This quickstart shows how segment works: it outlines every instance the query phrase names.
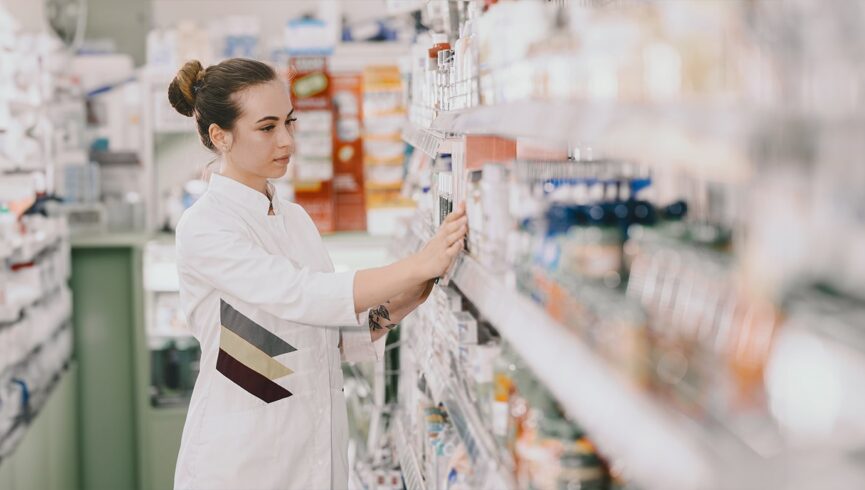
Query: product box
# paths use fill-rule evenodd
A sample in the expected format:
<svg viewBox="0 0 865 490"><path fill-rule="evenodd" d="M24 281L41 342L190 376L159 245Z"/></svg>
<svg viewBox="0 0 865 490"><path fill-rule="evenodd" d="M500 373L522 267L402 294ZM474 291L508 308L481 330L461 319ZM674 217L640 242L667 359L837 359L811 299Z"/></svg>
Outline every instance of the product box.
<svg viewBox="0 0 865 490"><path fill-rule="evenodd" d="M336 231L335 214L336 214L333 181L320 181L322 182L308 183L295 182L295 202L303 207L310 216L321 234L330 233Z"/></svg>
<svg viewBox="0 0 865 490"><path fill-rule="evenodd" d="M321 233L329 233L336 230L336 206L334 192L334 173L332 149L333 127L333 106L330 75L328 71L327 56L295 56L290 59L290 88L293 106L298 120L295 141L297 148L294 168L295 182L295 201L304 208L313 220Z"/></svg>
<svg viewBox="0 0 865 490"><path fill-rule="evenodd" d="M296 111L319 110L328 110L332 109L331 88L331 77L328 71L327 56L295 56L290 59L290 71L292 75L289 81L290 83L292 103Z"/></svg>
<svg viewBox="0 0 865 490"><path fill-rule="evenodd" d="M335 129L332 140L332 149L334 170L335 220L335 230L340 231L366 231L366 211L364 187L364 150L362 132L362 116L363 86L361 73L334 74L331 79L335 120Z"/></svg>
<svg viewBox="0 0 865 490"><path fill-rule="evenodd" d="M517 151L517 146L515 140L495 136L479 135L465 135L465 168L469 170L482 168L484 164L495 162L509 162L516 159Z"/></svg>

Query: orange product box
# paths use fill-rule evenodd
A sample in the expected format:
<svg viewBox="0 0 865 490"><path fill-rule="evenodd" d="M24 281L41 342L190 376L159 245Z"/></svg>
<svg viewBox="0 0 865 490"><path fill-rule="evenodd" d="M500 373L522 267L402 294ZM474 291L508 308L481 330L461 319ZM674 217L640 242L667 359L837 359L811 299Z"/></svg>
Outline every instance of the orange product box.
<svg viewBox="0 0 865 490"><path fill-rule="evenodd" d="M307 184L298 182L295 183L295 202L303 207L310 216L321 234L330 233L336 231L335 220L335 216L336 210L333 185L332 181L321 181Z"/></svg>
<svg viewBox="0 0 865 490"><path fill-rule="evenodd" d="M362 134L362 94L363 81L360 73L348 74L336 74L331 77L334 110L335 114L335 130L333 134L334 191L335 203L335 231L366 231L366 212L364 186L364 150Z"/></svg>
<svg viewBox="0 0 865 490"><path fill-rule="evenodd" d="M495 136L479 135L465 135L465 168L470 170L482 168L484 164L494 162L510 162L516 158L517 145L515 140Z"/></svg>
<svg viewBox="0 0 865 490"><path fill-rule="evenodd" d="M290 89L293 106L297 111L314 110L326 110L331 109L331 77L328 69L327 56L302 56L290 58Z"/></svg>

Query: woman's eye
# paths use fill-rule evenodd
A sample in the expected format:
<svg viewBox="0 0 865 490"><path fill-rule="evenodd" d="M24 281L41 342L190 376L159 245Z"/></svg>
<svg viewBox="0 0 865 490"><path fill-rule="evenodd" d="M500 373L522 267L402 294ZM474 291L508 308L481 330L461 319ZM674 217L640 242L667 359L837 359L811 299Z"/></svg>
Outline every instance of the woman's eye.
<svg viewBox="0 0 865 490"><path fill-rule="evenodd" d="M289 126L293 123L297 121L297 119L295 118L291 118L286 121L286 125Z"/></svg>
<svg viewBox="0 0 865 490"><path fill-rule="evenodd" d="M262 128L260 129L265 132L269 132L273 130L274 128L274 126L273 125L269 125Z"/></svg>

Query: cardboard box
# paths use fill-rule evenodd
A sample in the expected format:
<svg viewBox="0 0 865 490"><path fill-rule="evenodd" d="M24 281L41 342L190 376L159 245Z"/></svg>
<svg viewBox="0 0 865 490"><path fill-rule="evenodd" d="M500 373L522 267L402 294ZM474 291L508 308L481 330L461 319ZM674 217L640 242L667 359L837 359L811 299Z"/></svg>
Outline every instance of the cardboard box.
<svg viewBox="0 0 865 490"><path fill-rule="evenodd" d="M465 135L465 168L469 170L478 169L482 168L484 164L494 162L509 162L516 159L517 147L515 140L495 136L477 135Z"/></svg>
<svg viewBox="0 0 865 490"><path fill-rule="evenodd" d="M335 232L336 228L336 205L333 180L334 173L331 148L326 149L320 155L322 142L327 148L327 142L332 141L333 129L333 120L331 90L331 79L327 66L327 56L297 56L290 59L290 84L292 101L298 121L298 131L294 137L299 151L295 167L295 201L306 210L322 234ZM310 127L304 130L304 113L308 114ZM308 153L313 153L315 158L304 156Z"/></svg>
<svg viewBox="0 0 865 490"><path fill-rule="evenodd" d="M330 75L327 66L327 56L298 56L290 58L290 71L294 75L289 79L291 90L292 104L296 111L315 110L328 110L332 108Z"/></svg>
<svg viewBox="0 0 865 490"><path fill-rule="evenodd" d="M324 181L316 183L295 183L295 202L303 207L310 216L321 234L330 233L336 231L335 220L336 209L332 181Z"/></svg>
<svg viewBox="0 0 865 490"><path fill-rule="evenodd" d="M331 79L336 128L333 134L334 191L335 199L335 231L365 231L367 226L364 186L364 151L362 135L362 77L360 73L333 75Z"/></svg>

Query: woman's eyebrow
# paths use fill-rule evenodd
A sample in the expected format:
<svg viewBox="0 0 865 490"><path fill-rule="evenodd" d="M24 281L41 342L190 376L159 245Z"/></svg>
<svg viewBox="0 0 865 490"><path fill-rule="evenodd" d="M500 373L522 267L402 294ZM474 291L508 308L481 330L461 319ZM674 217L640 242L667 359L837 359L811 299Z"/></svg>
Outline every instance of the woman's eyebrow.
<svg viewBox="0 0 865 490"><path fill-rule="evenodd" d="M279 119L278 117L274 116L266 116L256 121L256 124L260 123L264 121L278 121ZM293 109L288 113L287 118L290 118L293 114L295 110Z"/></svg>

